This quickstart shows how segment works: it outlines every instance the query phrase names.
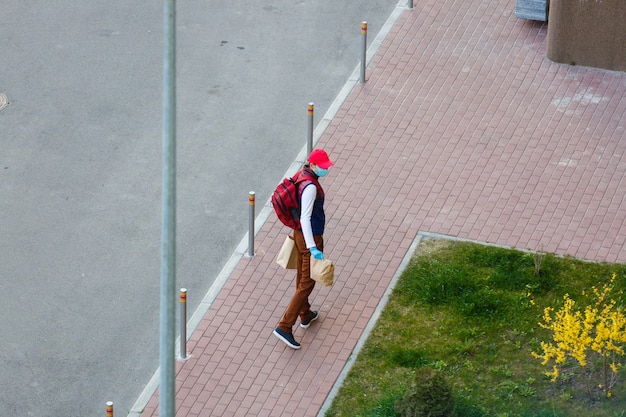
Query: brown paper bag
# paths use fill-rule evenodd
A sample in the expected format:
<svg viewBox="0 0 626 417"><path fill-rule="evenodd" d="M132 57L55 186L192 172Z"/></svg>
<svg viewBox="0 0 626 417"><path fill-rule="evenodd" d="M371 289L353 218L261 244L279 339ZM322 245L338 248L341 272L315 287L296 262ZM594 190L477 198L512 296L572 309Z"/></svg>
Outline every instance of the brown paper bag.
<svg viewBox="0 0 626 417"><path fill-rule="evenodd" d="M319 260L311 257L311 278L324 286L329 286L333 285L334 279L334 267L333 262L327 259Z"/></svg>
<svg viewBox="0 0 626 417"><path fill-rule="evenodd" d="M292 236L288 235L285 240L278 254L276 262L282 267L286 269L297 269L297 249L295 245L295 242Z"/></svg>

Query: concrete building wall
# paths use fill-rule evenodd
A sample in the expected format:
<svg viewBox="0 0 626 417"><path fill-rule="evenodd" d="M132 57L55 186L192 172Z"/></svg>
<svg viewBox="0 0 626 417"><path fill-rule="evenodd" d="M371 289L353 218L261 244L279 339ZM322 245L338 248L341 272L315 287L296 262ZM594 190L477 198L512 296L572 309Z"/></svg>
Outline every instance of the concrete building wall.
<svg viewBox="0 0 626 417"><path fill-rule="evenodd" d="M550 0L550 8L548 25L547 56L552 61L568 64L594 67L622 71L626 71L626 0Z"/></svg>

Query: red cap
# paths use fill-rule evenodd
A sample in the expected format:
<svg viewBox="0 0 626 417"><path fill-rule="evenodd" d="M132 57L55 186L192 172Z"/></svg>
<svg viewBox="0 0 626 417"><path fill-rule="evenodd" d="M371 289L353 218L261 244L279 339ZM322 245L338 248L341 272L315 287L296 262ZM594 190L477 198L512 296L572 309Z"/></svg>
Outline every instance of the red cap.
<svg viewBox="0 0 626 417"><path fill-rule="evenodd" d="M318 166L323 169L327 169L335 164L329 159L327 154L324 150L320 149L315 149L309 154L308 161Z"/></svg>

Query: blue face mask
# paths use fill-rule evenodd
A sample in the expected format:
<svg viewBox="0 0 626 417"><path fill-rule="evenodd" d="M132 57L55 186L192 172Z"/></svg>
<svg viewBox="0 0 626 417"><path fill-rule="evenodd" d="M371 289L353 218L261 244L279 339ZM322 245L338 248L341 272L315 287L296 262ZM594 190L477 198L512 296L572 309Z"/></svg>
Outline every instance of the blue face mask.
<svg viewBox="0 0 626 417"><path fill-rule="evenodd" d="M328 169L323 169L319 167L317 167L316 172L315 172L318 177L323 177L327 175L328 173Z"/></svg>

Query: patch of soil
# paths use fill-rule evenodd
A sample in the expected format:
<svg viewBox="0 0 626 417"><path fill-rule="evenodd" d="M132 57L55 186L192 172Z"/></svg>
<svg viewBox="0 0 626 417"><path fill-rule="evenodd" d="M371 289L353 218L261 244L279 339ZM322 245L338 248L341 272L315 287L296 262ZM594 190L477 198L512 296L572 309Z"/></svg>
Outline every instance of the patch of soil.
<svg viewBox="0 0 626 417"><path fill-rule="evenodd" d="M433 254L444 248L448 247L451 243L451 240L435 238L426 237L421 239L415 251L415 257L420 256L428 256Z"/></svg>

